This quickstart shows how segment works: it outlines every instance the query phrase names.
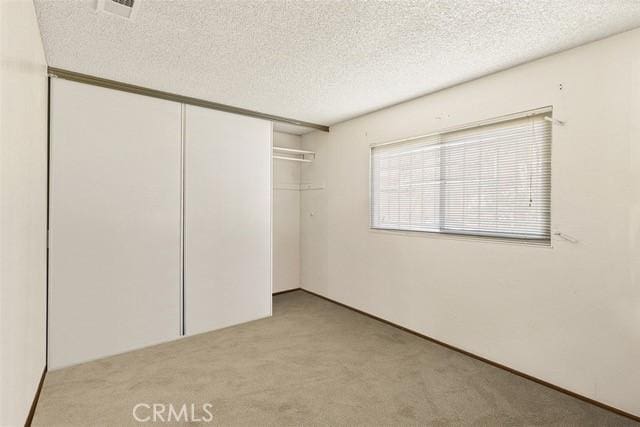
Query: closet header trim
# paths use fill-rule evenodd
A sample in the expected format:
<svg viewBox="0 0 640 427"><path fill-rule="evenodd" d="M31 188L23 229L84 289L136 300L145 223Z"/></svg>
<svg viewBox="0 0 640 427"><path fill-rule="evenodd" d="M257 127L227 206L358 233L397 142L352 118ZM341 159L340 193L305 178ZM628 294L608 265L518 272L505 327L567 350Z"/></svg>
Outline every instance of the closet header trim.
<svg viewBox="0 0 640 427"><path fill-rule="evenodd" d="M53 67L48 67L48 72L51 77L56 77L72 81L143 95L177 102L211 109L257 118L272 121L286 123L315 129L326 132L330 132L328 126L260 112L186 96L171 93L143 87L75 72Z"/></svg>

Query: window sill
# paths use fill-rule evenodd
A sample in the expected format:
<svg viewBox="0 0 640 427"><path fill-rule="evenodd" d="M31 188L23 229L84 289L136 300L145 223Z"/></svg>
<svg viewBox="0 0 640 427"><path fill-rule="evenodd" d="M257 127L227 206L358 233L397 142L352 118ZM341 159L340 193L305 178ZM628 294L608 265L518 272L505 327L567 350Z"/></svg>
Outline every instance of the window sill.
<svg viewBox="0 0 640 427"><path fill-rule="evenodd" d="M369 232L377 234L384 234L410 237L429 238L453 240L458 240L470 242L489 243L523 246L537 247L541 248L554 249L551 240L543 239L534 239L512 238L457 233L417 231L376 228L368 227Z"/></svg>

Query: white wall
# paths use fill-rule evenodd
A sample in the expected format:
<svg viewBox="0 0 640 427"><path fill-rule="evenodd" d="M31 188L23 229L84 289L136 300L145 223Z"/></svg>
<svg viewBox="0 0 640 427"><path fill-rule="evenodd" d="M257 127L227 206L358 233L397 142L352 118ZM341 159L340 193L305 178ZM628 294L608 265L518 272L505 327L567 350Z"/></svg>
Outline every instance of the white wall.
<svg viewBox="0 0 640 427"><path fill-rule="evenodd" d="M305 288L604 403L640 416L640 179L640 30L634 30L333 126L330 133L314 132L303 137L303 148L318 151L318 160L302 174L302 181L326 181L327 190L303 193L301 218L302 284ZM369 144L427 133L448 127L549 105L554 107L554 117L568 122L565 127L554 126L552 172L552 228L579 239L576 245L554 237L550 248L432 235L411 236L394 232L377 232L368 230L369 172Z"/></svg>
<svg viewBox="0 0 640 427"><path fill-rule="evenodd" d="M0 2L0 230L0 425L24 425L45 364L46 284L46 181L47 125L47 89L45 60L33 5L31 1L9 0Z"/></svg>
<svg viewBox="0 0 640 427"><path fill-rule="evenodd" d="M273 293L300 287L300 239L299 235L300 223L300 162L273 159ZM296 135L274 132L273 145L282 147L299 149L301 145L301 137Z"/></svg>

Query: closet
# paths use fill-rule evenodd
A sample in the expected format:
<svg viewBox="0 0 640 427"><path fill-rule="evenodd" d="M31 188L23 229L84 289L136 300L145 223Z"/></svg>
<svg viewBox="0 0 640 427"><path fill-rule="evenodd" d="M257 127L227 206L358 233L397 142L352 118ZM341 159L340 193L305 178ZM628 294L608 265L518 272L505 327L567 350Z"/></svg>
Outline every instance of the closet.
<svg viewBox="0 0 640 427"><path fill-rule="evenodd" d="M183 104L177 102L53 78L51 82L50 117L50 151L48 368L54 369L271 315L271 122Z"/></svg>

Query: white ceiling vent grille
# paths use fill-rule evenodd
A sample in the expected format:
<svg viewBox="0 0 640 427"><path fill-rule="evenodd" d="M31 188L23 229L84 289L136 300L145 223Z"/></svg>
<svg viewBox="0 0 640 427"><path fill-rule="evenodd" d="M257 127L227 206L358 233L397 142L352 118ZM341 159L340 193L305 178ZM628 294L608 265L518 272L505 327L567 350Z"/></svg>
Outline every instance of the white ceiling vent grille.
<svg viewBox="0 0 640 427"><path fill-rule="evenodd" d="M116 15L130 20L134 18L135 14L141 0L98 0L97 5L97 9L98 11Z"/></svg>

